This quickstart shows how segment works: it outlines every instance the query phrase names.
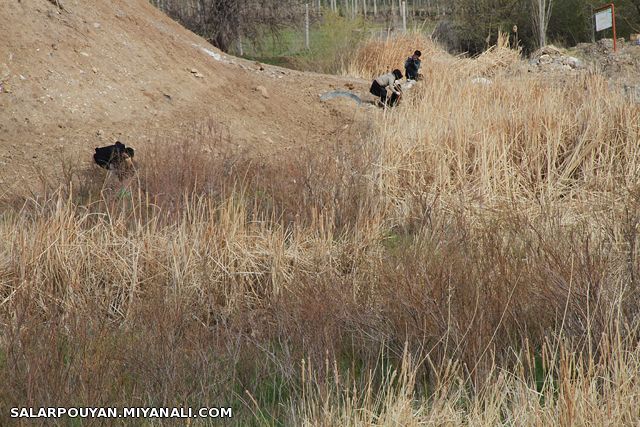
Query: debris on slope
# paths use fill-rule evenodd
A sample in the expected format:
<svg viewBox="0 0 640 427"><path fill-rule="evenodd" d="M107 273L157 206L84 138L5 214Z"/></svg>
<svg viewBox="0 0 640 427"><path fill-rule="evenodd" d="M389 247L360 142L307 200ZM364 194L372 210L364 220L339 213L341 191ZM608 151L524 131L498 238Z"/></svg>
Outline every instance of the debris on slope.
<svg viewBox="0 0 640 427"><path fill-rule="evenodd" d="M553 73L559 75L575 74L589 70L605 77L608 81L612 90L620 90L634 103L640 103L640 86L638 82L640 77L640 46L636 37L630 44L622 38L617 39L616 44L617 48L614 52L612 39L602 39L594 43L580 43L574 47L567 49L561 49L550 45L542 48L532 54L529 60L528 72Z"/></svg>
<svg viewBox="0 0 640 427"><path fill-rule="evenodd" d="M623 90L625 94L629 99L632 102L636 104L640 104L640 85L635 85L623 84Z"/></svg>
<svg viewBox="0 0 640 427"><path fill-rule="evenodd" d="M260 92L262 96L266 99L270 98L267 90L264 86L260 85L259 85L254 88L255 91Z"/></svg>
<svg viewBox="0 0 640 427"><path fill-rule="evenodd" d="M492 80L488 79L484 77L476 77L471 80L471 81L473 84L486 86L493 84Z"/></svg>
<svg viewBox="0 0 640 427"><path fill-rule="evenodd" d="M204 47L197 44L192 44L192 46L198 48L203 52L217 61L222 62L228 63L230 62L225 59L224 59L222 55Z"/></svg>
<svg viewBox="0 0 640 427"><path fill-rule="evenodd" d="M569 49L561 49L551 45L543 47L532 54L529 61L529 71L547 72L581 70L589 68L595 68L609 78L632 75L636 77L640 68L640 46L636 42L627 44L623 38L618 38L617 43L617 51L613 52L613 39L602 39L594 43L581 43Z"/></svg>
<svg viewBox="0 0 640 427"><path fill-rule="evenodd" d="M633 42L627 42L622 38L617 39L617 51L613 51L613 39L602 39L595 43L580 43L569 51L585 59L591 66L608 79L613 88L621 89L628 97L631 103L640 103L640 46L637 39L634 34Z"/></svg>
<svg viewBox="0 0 640 427"><path fill-rule="evenodd" d="M336 90L334 91L328 92L321 95L320 96L321 101L326 101L340 97L347 98L354 100L358 105L362 105L362 99L354 93L346 91L340 90Z"/></svg>
<svg viewBox="0 0 640 427"><path fill-rule="evenodd" d="M583 57L586 61L597 65L602 72L609 77L615 77L621 73L632 73L637 75L640 64L640 45L633 43L626 43L622 37L617 40L617 52L613 51L613 39L602 39L595 43L580 43L570 50L577 55Z"/></svg>
<svg viewBox="0 0 640 427"><path fill-rule="evenodd" d="M528 64L531 66L537 68L538 71L568 71L584 69L586 64L581 60L573 56L568 55L562 50L552 45L548 45L538 50L532 54Z"/></svg>

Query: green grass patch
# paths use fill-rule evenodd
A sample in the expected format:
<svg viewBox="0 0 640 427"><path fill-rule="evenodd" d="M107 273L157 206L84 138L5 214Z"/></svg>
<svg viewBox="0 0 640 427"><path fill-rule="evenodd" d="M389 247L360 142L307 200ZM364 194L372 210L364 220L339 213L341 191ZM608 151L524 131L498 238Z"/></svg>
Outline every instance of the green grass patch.
<svg viewBox="0 0 640 427"><path fill-rule="evenodd" d="M268 35L256 43L245 47L245 57L269 64L306 71L313 71L327 73L334 73L338 71L343 62L358 44L376 30L382 28L380 24L365 21L361 19L351 20L328 12L321 20L311 26L309 37L309 49L305 49L305 37L303 28L288 28L275 35Z"/></svg>

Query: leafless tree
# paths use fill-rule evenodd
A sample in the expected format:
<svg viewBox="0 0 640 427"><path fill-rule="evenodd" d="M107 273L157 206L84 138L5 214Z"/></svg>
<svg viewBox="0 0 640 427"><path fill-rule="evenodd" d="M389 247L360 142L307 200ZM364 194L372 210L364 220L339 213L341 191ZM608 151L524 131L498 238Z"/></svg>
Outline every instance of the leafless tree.
<svg viewBox="0 0 640 427"><path fill-rule="evenodd" d="M551 14L553 4L553 0L532 0L533 12L532 17L534 30L537 33L539 46L542 47L546 45L546 36Z"/></svg>
<svg viewBox="0 0 640 427"><path fill-rule="evenodd" d="M152 0L155 4L175 19L183 23L186 27L199 34L221 49L226 51L241 38L257 40L262 33L269 32L275 32L286 26L301 24L304 16L304 0L156 0Z"/></svg>

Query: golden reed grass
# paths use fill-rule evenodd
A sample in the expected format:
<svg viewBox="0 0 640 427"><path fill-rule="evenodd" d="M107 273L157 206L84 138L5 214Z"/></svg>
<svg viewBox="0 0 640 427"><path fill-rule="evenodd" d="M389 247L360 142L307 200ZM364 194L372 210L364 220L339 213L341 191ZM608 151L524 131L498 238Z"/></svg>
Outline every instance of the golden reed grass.
<svg viewBox="0 0 640 427"><path fill-rule="evenodd" d="M359 140L334 142L261 165L237 150L215 126L196 129L182 141L156 140L165 150L140 162L137 179L125 190L73 167L65 185L48 187L40 196L21 201L4 200L0 223L0 395L1 406L233 406L237 425L626 425L638 423L638 252L640 208L637 147L640 111L597 74L531 76L513 53L495 49L476 59L454 58L415 38L366 44L348 71L366 78L397 65L415 48L423 49L425 78L396 110L371 111L374 127ZM492 80L490 84L477 84L476 76Z"/></svg>

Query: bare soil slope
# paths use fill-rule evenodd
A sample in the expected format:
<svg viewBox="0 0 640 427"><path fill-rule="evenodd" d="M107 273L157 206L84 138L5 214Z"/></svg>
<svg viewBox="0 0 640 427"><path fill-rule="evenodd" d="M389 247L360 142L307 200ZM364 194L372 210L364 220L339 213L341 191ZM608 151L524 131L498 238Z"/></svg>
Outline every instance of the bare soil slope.
<svg viewBox="0 0 640 427"><path fill-rule="evenodd" d="M61 155L83 156L90 160L94 147L121 139L132 146L153 140L156 135L182 131L190 123L212 118L226 127L234 141L255 148L256 153L286 152L303 144L321 144L337 132L358 132L364 116L351 102L320 102L319 94L347 86L366 94L366 82L299 72L254 63L225 55L157 10L145 0L62 0L60 8L48 0L8 0L0 10L3 34L0 40L0 184L4 190L31 182L39 172L52 172Z"/></svg>

